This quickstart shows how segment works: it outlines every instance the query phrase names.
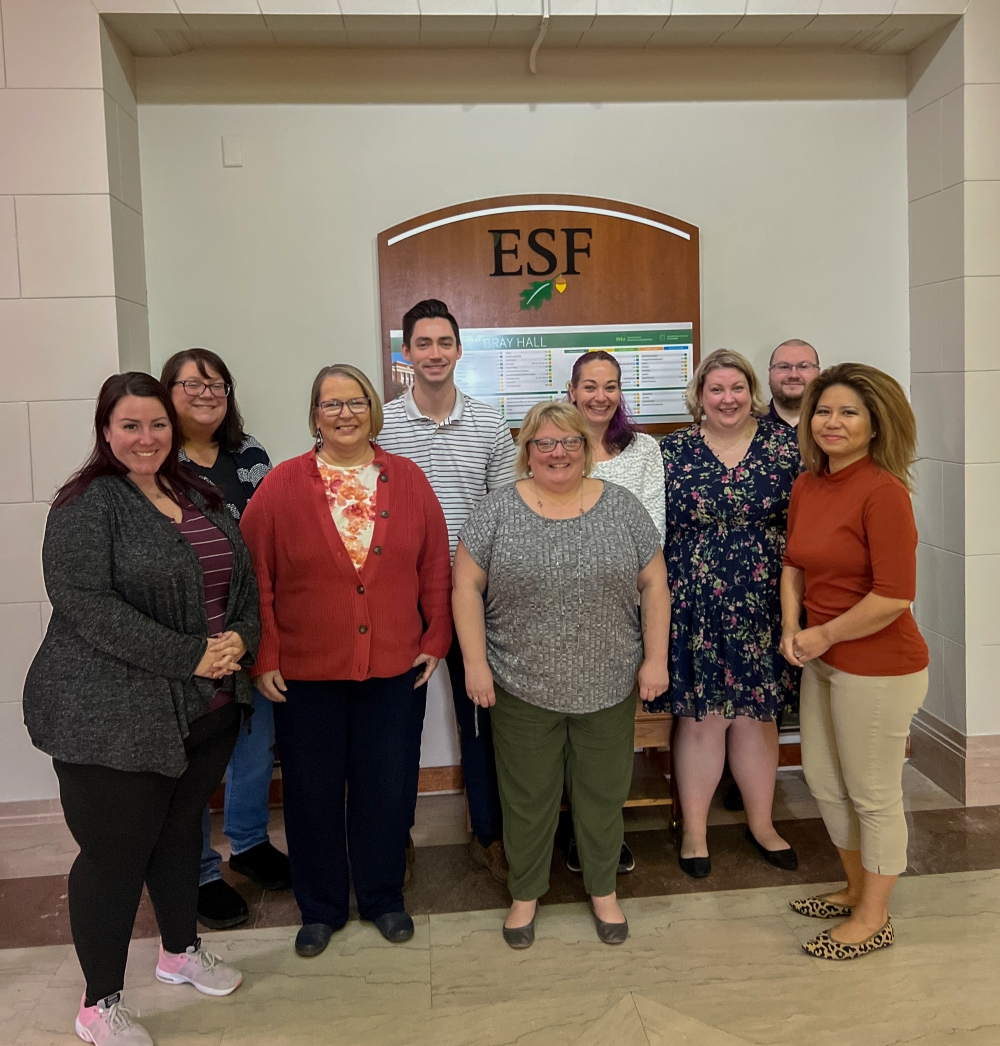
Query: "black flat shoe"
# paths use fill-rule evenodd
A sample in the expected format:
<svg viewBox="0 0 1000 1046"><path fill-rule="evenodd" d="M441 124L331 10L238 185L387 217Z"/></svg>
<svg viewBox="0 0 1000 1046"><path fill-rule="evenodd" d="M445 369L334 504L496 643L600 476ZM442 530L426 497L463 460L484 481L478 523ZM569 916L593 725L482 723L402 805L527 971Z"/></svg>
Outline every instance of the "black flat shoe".
<svg viewBox="0 0 1000 1046"><path fill-rule="evenodd" d="M630 873L635 869L635 859L627 843L623 842L620 853L619 862L617 868L617 875Z"/></svg>
<svg viewBox="0 0 1000 1046"><path fill-rule="evenodd" d="M582 867L575 838L570 838L566 853L566 867L571 873L578 874L582 874Z"/></svg>
<svg viewBox="0 0 1000 1046"><path fill-rule="evenodd" d="M502 935L505 942L513 949L519 950L529 948L535 941L535 920L537 916L537 904L536 910L530 923L524 926L515 928L502 927Z"/></svg>
<svg viewBox="0 0 1000 1046"><path fill-rule="evenodd" d="M243 897L230 885L220 878L209 882L199 887L197 905L197 918L201 924L211 929L226 929L240 925L249 919L249 909Z"/></svg>
<svg viewBox="0 0 1000 1046"><path fill-rule="evenodd" d="M295 942L295 950L298 955L304 957L315 957L325 950L335 929L327 924L317 923L303 925L298 931Z"/></svg>
<svg viewBox="0 0 1000 1046"><path fill-rule="evenodd" d="M680 869L686 874L693 878L703 878L708 876L711 871L711 857L702 857L684 858L679 856L678 860Z"/></svg>
<svg viewBox="0 0 1000 1046"><path fill-rule="evenodd" d="M290 864L287 855L275 848L268 840L246 851L231 856L229 862L230 869L246 877L266 890L282 890L290 888L291 884Z"/></svg>
<svg viewBox="0 0 1000 1046"><path fill-rule="evenodd" d="M629 936L627 919L624 923L612 923L603 921L599 918L591 905L591 911L598 937L604 944L615 945L622 944Z"/></svg>
<svg viewBox="0 0 1000 1046"><path fill-rule="evenodd" d="M791 871L798 869L798 859L795 850L791 847L775 851L768 850L759 843L750 830L749 825L746 829L746 837L762 857L772 865L783 870Z"/></svg>
<svg viewBox="0 0 1000 1046"><path fill-rule="evenodd" d="M734 781L727 790L723 798L722 803L723 807L728 811L735 812L744 810L744 805L742 795L738 786Z"/></svg>
<svg viewBox="0 0 1000 1046"><path fill-rule="evenodd" d="M414 925L410 916L405 912L389 912L378 917L373 921L384 938L391 943L403 943L410 940L414 934Z"/></svg>

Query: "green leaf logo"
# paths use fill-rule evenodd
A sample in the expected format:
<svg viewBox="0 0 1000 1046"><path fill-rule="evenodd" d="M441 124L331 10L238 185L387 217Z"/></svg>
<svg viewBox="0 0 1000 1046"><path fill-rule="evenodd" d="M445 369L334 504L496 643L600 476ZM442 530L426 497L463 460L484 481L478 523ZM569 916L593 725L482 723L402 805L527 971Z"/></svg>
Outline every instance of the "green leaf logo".
<svg viewBox="0 0 1000 1046"><path fill-rule="evenodd" d="M543 303L552 299L553 280L535 281L520 294L520 310L540 309Z"/></svg>

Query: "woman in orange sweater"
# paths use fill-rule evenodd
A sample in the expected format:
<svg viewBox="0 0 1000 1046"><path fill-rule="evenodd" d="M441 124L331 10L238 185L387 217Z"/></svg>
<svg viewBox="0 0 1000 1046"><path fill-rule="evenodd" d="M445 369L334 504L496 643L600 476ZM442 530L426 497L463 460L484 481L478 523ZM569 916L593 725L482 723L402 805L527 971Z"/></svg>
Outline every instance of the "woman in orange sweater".
<svg viewBox="0 0 1000 1046"><path fill-rule="evenodd" d="M387 941L402 942L413 936L413 924L403 905L405 852L417 781L407 772L413 722L423 721L427 681L452 644L449 540L443 512L422 470L408 459L387 453L373 443L382 426L382 403L368 378L353 366L337 365L322 369L312 385L309 420L316 448L276 466L265 478L242 516L241 529L252 556L260 590L262 636L253 673L258 690L273 703L277 742L282 768L285 821L294 892L304 921L295 942L300 956L317 956L347 920L352 877L361 918L374 922Z"/></svg>
<svg viewBox="0 0 1000 1046"><path fill-rule="evenodd" d="M917 534L910 497L910 473L916 450L916 421L903 390L893 378L870 366L846 363L828 369L812 382L804 398L798 441L807 470L796 482L791 497L781 590L783 622L781 652L789 663L803 667L800 702L803 771L844 867L848 886L831 894L790 902L796 912L819 918L846 917L846 921L803 946L810 954L827 959L853 959L894 943L888 904L897 879L906 867L907 831L902 800L901 776L910 721L923 702L928 686L928 651L909 608L915 595ZM800 627L803 605L807 613L807 628Z"/></svg>

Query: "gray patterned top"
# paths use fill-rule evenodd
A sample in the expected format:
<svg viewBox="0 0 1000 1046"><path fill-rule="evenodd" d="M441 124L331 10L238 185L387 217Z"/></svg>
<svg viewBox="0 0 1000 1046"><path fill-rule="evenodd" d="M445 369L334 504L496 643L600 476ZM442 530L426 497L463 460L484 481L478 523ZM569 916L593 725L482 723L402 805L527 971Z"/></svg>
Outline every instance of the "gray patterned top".
<svg viewBox="0 0 1000 1046"><path fill-rule="evenodd" d="M608 481L596 504L580 518L550 521L528 508L513 485L489 494L477 507L459 535L474 561L488 574L488 586L484 595L488 661L497 683L514 696L544 709L579 714L605 709L625 700L634 686L643 651L636 594L638 574L660 550L659 536L647 511L632 493Z"/></svg>

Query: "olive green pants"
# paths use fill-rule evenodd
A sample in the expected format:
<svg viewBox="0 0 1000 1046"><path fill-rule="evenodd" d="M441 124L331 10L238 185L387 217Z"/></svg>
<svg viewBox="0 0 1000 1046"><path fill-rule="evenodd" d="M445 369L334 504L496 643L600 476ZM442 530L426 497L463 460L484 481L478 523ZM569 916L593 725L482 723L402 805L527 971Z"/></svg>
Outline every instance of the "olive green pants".
<svg viewBox="0 0 1000 1046"><path fill-rule="evenodd" d="M576 841L581 862L585 889L592 897L614 893L623 832L622 806L627 798L632 778L636 693L611 708L584 714L561 713L539 708L513 696L495 684L496 704L490 713L504 826L504 844L510 868L509 889L514 900L535 900L549 890L549 873L564 784L569 794Z"/></svg>

